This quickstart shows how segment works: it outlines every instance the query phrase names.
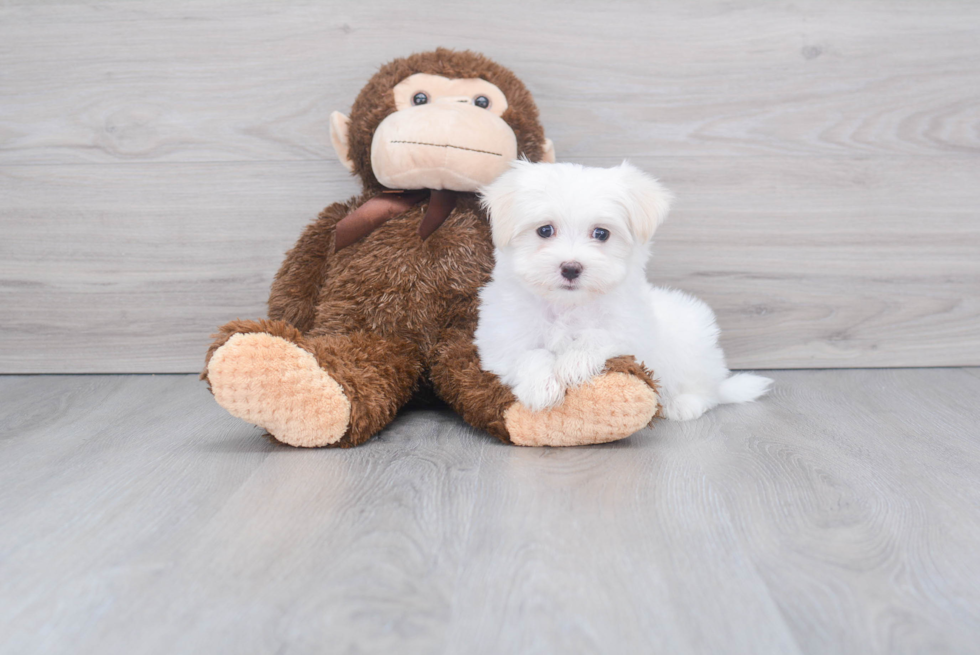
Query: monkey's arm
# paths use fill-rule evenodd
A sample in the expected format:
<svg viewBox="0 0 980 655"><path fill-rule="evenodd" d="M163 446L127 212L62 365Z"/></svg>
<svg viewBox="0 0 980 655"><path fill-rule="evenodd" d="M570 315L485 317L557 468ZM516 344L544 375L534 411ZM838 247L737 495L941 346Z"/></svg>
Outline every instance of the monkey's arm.
<svg viewBox="0 0 980 655"><path fill-rule="evenodd" d="M320 289L323 283L329 258L333 253L333 237L337 222L349 213L353 205L352 201L345 203L334 203L323 210L316 221L307 226L297 243L288 253L273 282L268 303L268 314L270 319L286 321L304 333L312 329Z"/></svg>

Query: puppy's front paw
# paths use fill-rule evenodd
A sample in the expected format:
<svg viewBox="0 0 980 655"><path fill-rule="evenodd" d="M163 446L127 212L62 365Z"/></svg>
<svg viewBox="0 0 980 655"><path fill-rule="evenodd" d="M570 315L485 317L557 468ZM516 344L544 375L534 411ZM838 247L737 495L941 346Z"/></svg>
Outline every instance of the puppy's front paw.
<svg viewBox="0 0 980 655"><path fill-rule="evenodd" d="M680 394L670 399L664 398L663 401L662 410L665 417L670 420L681 421L693 420L703 415L711 406L703 397L693 394Z"/></svg>
<svg viewBox="0 0 980 655"><path fill-rule="evenodd" d="M565 388L555 376L547 376L536 379L526 379L521 381L513 387L512 391L517 398L527 409L537 412L559 405L564 400Z"/></svg>
<svg viewBox="0 0 980 655"><path fill-rule="evenodd" d="M601 373L605 365L605 357L584 350L570 349L558 355L555 365L555 377L568 388L577 387L589 381Z"/></svg>

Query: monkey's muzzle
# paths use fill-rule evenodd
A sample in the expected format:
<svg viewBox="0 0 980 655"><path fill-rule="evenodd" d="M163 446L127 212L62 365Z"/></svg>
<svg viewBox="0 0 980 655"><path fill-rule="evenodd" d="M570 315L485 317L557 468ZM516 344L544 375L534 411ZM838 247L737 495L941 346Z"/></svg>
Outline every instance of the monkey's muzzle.
<svg viewBox="0 0 980 655"><path fill-rule="evenodd" d="M391 114L381 122L372 139L371 162L374 175L384 186L397 189L430 189L475 192L483 185L488 184L509 168L510 163L517 157L517 141L514 132L503 119L484 109L464 103L440 102L413 107Z"/></svg>

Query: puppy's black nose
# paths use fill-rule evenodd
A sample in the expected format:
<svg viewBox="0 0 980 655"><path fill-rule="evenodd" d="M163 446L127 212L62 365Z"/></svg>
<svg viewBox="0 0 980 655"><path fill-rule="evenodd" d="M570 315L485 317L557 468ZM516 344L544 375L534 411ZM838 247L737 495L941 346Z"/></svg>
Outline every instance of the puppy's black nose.
<svg viewBox="0 0 980 655"><path fill-rule="evenodd" d="M583 269L583 266L577 262L566 262L561 265L561 276L570 281L579 277Z"/></svg>

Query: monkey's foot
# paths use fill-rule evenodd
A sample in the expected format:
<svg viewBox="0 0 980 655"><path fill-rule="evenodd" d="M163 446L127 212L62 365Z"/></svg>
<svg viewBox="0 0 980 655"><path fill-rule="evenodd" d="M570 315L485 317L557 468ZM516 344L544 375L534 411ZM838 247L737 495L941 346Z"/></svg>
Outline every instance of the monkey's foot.
<svg viewBox="0 0 980 655"><path fill-rule="evenodd" d="M208 379L216 401L232 415L264 428L279 441L296 447L318 447L337 443L346 432L350 419L350 403L339 384L321 368L312 354L283 338L260 332L235 334L212 355L207 367Z"/></svg>
<svg viewBox="0 0 980 655"><path fill-rule="evenodd" d="M604 443L626 438L648 425L658 410L658 396L654 388L634 374L620 372L608 372L579 387L569 389L561 405L545 411L532 412L519 403L514 403L504 413L505 424L511 440L514 444L524 446L571 446Z"/></svg>

